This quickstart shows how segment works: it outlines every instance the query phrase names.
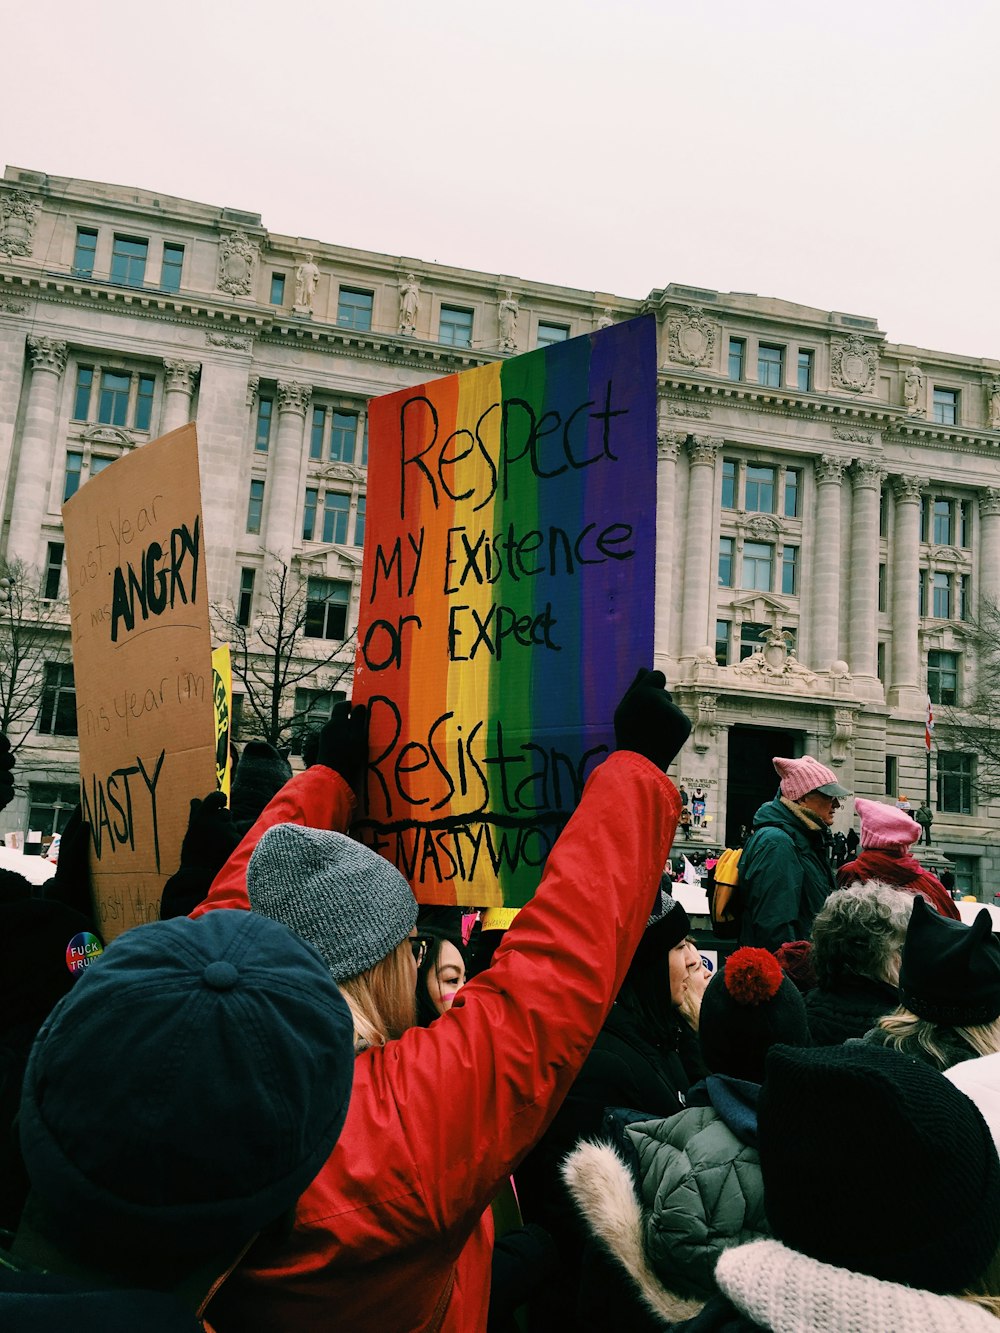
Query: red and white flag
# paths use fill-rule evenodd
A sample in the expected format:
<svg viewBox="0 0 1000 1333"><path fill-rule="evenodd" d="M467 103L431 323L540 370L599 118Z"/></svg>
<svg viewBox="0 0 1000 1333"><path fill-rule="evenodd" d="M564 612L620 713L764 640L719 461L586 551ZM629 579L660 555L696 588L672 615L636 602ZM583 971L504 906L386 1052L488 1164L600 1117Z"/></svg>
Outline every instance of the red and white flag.
<svg viewBox="0 0 1000 1333"><path fill-rule="evenodd" d="M928 695L925 725L925 747L929 754L931 749L934 726L934 717L932 703Z"/></svg>

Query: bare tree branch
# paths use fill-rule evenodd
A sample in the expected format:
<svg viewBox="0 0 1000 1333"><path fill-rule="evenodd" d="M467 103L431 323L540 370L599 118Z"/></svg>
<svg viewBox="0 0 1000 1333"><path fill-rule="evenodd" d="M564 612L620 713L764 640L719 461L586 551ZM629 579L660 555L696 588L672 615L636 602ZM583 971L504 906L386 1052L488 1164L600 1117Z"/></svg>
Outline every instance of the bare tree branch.
<svg viewBox="0 0 1000 1333"><path fill-rule="evenodd" d="M66 643L66 601L59 599L50 600L42 596L39 572L21 560L0 562L0 637L0 732L7 734L15 751L28 739L41 702L44 686L44 667L47 662L68 662L70 658Z"/></svg>
<svg viewBox="0 0 1000 1333"><path fill-rule="evenodd" d="M974 786L979 800L986 801L1000 796L1000 606L984 599L981 603L979 618L970 625L969 650L964 654L967 667L965 701L962 707L947 705L938 709L938 721L944 723L955 743L963 749L975 752L977 757Z"/></svg>

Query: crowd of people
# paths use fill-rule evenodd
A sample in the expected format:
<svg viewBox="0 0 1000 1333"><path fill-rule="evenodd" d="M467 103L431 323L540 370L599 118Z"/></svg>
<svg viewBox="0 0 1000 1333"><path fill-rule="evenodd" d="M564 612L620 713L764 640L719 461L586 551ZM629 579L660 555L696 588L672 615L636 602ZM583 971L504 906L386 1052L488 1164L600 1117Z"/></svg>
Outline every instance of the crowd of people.
<svg viewBox="0 0 1000 1333"><path fill-rule="evenodd" d="M848 791L813 757L774 759L778 794L759 809L739 864L740 939L711 976L664 872L683 804L667 773L691 731L658 672L641 671L614 713L617 749L595 769L549 857L536 893L504 932L457 909L421 908L397 868L349 835L367 744L365 709L343 704L307 747L308 767L294 775L272 746L249 744L236 767L230 804L215 794L193 802L179 869L165 887L160 922L131 930L69 968L67 944L96 934L87 879L87 828L78 821L64 833L57 875L39 890L0 873L9 962L0 973L0 1329L240 1333L328 1329L519 1333L547 1330L931 1330L990 1330L1000 1318L1000 950L987 913L963 925L947 890L911 855L921 827L902 809L858 798L860 847L836 870L831 824ZM0 741L0 808L10 796L13 755Z"/></svg>

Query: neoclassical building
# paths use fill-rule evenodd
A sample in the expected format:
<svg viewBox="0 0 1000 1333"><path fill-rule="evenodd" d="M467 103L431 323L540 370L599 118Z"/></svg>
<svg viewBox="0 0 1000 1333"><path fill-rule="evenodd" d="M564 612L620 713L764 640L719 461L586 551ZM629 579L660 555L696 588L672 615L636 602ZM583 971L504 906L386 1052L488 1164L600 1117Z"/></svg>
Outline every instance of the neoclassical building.
<svg viewBox="0 0 1000 1333"><path fill-rule="evenodd" d="M696 724L676 777L705 800L704 838L729 842L774 788L771 755L811 753L835 767L847 787L868 797L923 799L927 696L938 714L930 769L935 842L954 860L962 886L989 897L1000 882L995 809L976 798L976 760L950 719L975 686L969 624L982 598L1000 599L1000 362L888 343L874 318L673 284L636 300L270 233L258 214L9 166L0 185L0 555L30 565L53 603L65 592L60 506L79 486L119 455L193 418L198 426L211 595L252 628L270 553L288 562L308 584L311 612L302 648L324 653L348 639L356 617L366 499L367 403L377 395L652 311L660 330L656 656ZM72 669L55 640L37 712L19 756L19 802L6 817L48 831L74 800L75 755ZM303 690L297 704L323 715L332 692Z"/></svg>

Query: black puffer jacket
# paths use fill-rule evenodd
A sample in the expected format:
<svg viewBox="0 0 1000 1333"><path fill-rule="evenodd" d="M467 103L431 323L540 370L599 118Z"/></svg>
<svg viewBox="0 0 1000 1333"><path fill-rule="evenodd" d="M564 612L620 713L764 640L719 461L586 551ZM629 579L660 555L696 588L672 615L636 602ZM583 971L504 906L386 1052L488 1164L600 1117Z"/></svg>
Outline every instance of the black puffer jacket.
<svg viewBox="0 0 1000 1333"><path fill-rule="evenodd" d="M805 1000L810 1031L815 1045L838 1045L852 1038L861 1038L876 1025L882 1016L893 1011L899 1004L898 992L887 983L852 975L841 979L835 987L829 989L817 988L808 993Z"/></svg>

